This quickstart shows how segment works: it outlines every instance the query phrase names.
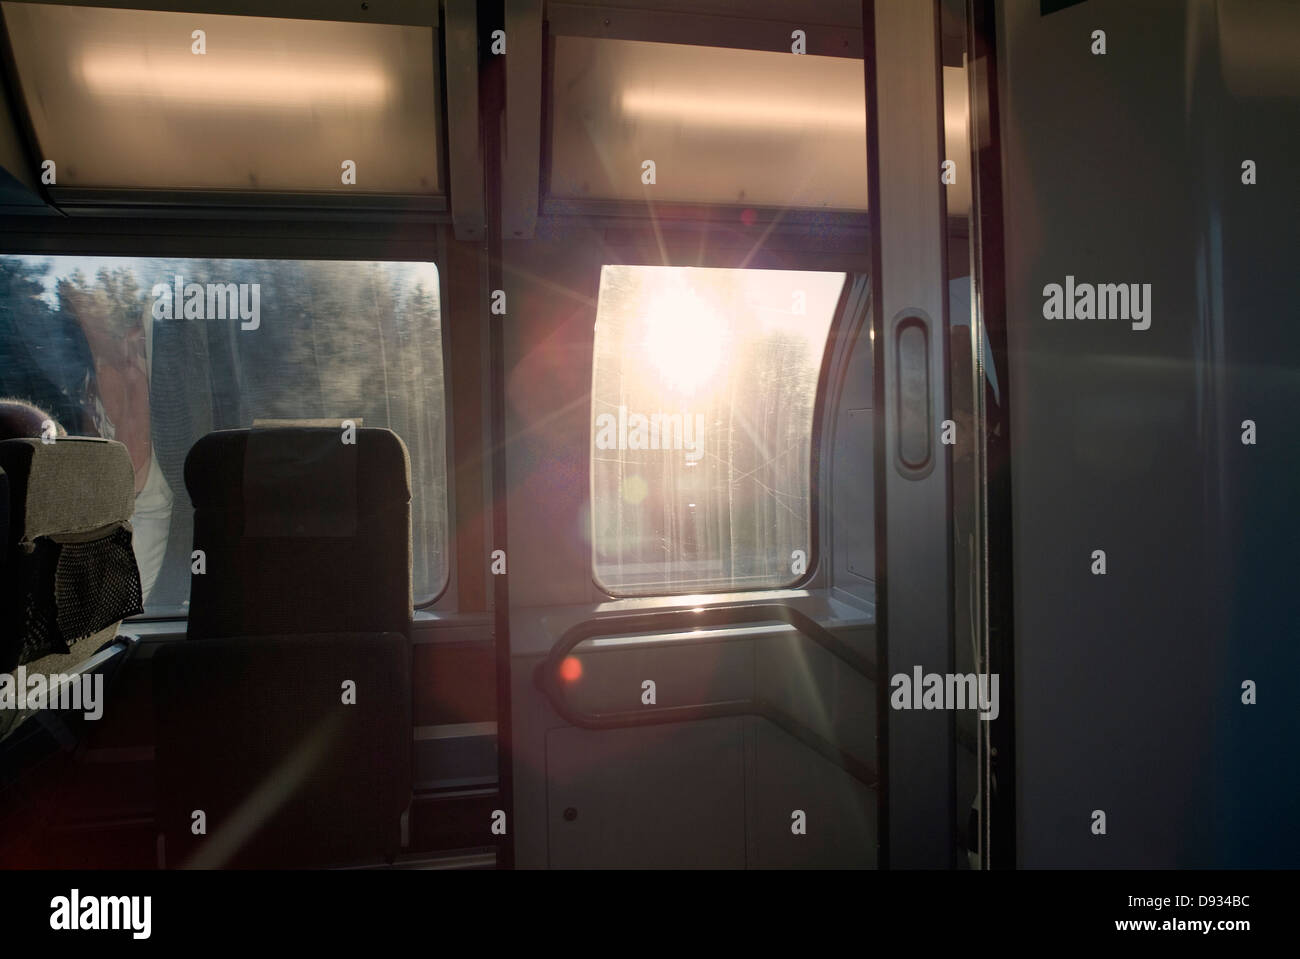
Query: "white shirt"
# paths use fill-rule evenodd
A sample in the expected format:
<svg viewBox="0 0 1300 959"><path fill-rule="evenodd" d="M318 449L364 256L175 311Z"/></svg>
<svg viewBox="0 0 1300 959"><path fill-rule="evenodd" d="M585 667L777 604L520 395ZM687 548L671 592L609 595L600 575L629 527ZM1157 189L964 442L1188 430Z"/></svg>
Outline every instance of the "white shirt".
<svg viewBox="0 0 1300 959"><path fill-rule="evenodd" d="M134 549L142 587L142 605L147 605L149 596L157 580L166 554L173 503L173 493L163 474L151 442L149 469L145 485L136 495L134 512L131 519ZM152 379L152 316L145 318L147 372Z"/></svg>

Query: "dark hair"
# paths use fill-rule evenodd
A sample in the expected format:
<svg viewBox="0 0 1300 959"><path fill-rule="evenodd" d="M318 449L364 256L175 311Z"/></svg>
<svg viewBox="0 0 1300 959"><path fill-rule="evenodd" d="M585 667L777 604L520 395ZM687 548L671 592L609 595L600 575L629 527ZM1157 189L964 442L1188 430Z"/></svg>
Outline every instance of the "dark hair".
<svg viewBox="0 0 1300 959"><path fill-rule="evenodd" d="M67 437L66 430L54 420L52 416L33 403L17 398L0 398L0 440L19 438L41 438L47 421L55 423L57 436Z"/></svg>

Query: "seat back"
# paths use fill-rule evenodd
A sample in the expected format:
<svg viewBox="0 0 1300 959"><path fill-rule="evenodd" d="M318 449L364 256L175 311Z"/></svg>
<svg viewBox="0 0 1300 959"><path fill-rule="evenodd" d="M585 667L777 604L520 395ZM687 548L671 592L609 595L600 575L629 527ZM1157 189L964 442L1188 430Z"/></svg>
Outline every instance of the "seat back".
<svg viewBox="0 0 1300 959"><path fill-rule="evenodd" d="M266 868L342 866L391 860L401 845L400 818L409 801L411 740L409 640L398 633L237 637L160 645L154 656L157 751L158 826L164 838L164 866L196 868Z"/></svg>
<svg viewBox="0 0 1300 959"><path fill-rule="evenodd" d="M186 459L185 476L194 509L194 557L187 641L162 645L153 656L158 810L165 865L204 867L293 867L347 865L391 860L401 846L401 818L411 796L411 612L410 467L406 449L395 433L377 429L278 428L217 432L200 439Z"/></svg>
<svg viewBox="0 0 1300 959"><path fill-rule="evenodd" d="M0 579L0 673L10 673L19 665L29 672L68 673L114 636L122 619L142 612L140 578L132 546L130 519L134 506L134 472L128 451L120 442L76 436L47 443L33 437L0 440L0 471L6 478L5 510L8 515L4 541L4 574Z"/></svg>
<svg viewBox="0 0 1300 959"><path fill-rule="evenodd" d="M204 573L191 576L188 636L192 638L334 632L409 632L413 604L411 580L410 461L404 443L388 429L282 428L211 432L197 442L186 459L185 478L194 511L194 550L202 551Z"/></svg>

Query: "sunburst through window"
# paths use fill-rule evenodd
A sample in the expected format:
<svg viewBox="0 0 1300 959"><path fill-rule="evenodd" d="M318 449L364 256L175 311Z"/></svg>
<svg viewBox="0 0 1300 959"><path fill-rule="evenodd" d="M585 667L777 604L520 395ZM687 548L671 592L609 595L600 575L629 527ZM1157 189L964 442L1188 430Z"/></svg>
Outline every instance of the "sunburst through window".
<svg viewBox="0 0 1300 959"><path fill-rule="evenodd" d="M844 273L611 265L602 268L595 335L592 402L592 502L593 562L596 580L614 595L636 595L774 588L792 584L804 575L794 553L811 557L811 449L814 406L825 344L845 279Z"/></svg>

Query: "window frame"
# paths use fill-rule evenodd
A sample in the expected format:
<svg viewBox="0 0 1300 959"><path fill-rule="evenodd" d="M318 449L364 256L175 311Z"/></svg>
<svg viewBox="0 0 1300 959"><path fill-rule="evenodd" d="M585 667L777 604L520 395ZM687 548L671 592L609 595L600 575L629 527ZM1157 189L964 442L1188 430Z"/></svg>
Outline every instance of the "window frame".
<svg viewBox="0 0 1300 959"><path fill-rule="evenodd" d="M809 515L809 554L806 572L789 583L758 587L733 585L715 588L649 593L617 593L601 582L596 569L594 535L594 498L591 493L594 434L590 413L586 453L588 500L588 532L592 545L588 576L594 589L607 601L622 604L648 600L674 602L693 597L708 597L710 601L725 597L757 601L779 593L791 593L815 588L824 581L828 586L831 570L822 568L824 512L822 508L823 486L828 480L821 469L825 436L823 427L832 392L839 377L838 345L844 335L854 335L854 318L850 313L851 292L857 275L870 272L865 263L835 264L843 269L828 269L819 254L798 253L791 247L790 262L754 265L753 260L765 259L764 252L773 254L786 252L753 247L746 253L724 249L698 255L693 263L663 250L658 262L649 262L649 257L634 253L632 245L607 244L600 266L660 266L729 269L779 269L802 272L841 272L845 275L827 332L819 364L810 430ZM593 347L595 315L599 296L593 311ZM594 381L595 358L593 349L592 372ZM599 290L599 276L594 286ZM655 240L662 239L656 230Z"/></svg>
<svg viewBox="0 0 1300 959"><path fill-rule="evenodd" d="M169 258L331 261L428 262L437 268L440 317L440 336L444 366L443 401L446 421L444 450L447 495L445 575L439 589L429 600L414 596L412 615L459 613L459 576L454 449L455 412L450 379L449 317L446 308L449 214L439 214L417 219L435 227L416 232L404 227L413 219L340 222L331 218L306 218L297 221L251 222L228 219L133 219L0 215L0 255L43 256L119 256L125 258ZM145 613L125 621L131 625L187 622L187 615Z"/></svg>

